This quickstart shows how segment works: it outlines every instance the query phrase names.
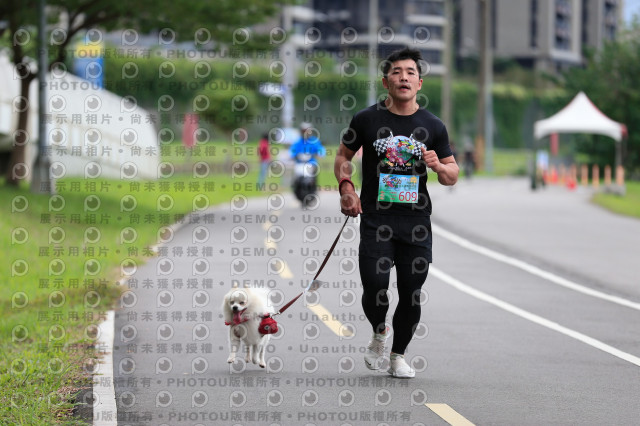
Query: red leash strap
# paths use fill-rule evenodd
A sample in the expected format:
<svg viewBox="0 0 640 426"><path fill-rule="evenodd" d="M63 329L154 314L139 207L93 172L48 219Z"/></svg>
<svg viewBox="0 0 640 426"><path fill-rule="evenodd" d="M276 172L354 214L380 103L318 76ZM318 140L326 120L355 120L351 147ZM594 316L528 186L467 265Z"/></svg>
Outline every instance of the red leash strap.
<svg viewBox="0 0 640 426"><path fill-rule="evenodd" d="M346 216L346 218L340 230L323 261L319 269L312 280L315 281L325 266L329 259L338 242L341 235L348 221L349 217L350 216ZM287 309L298 299L305 293L303 291L286 304L276 313L273 315L278 315L282 313Z"/></svg>
<svg viewBox="0 0 640 426"><path fill-rule="evenodd" d="M319 275L328 261L333 251L337 244L342 233L344 228L348 222L349 216L346 216L346 218L341 228L340 229L338 234L324 259L319 269L313 279L314 280L316 280Z"/></svg>
<svg viewBox="0 0 640 426"><path fill-rule="evenodd" d="M278 315L282 313L287 309L299 298L305 293L303 292L299 294L291 300L285 305L276 313L273 315Z"/></svg>

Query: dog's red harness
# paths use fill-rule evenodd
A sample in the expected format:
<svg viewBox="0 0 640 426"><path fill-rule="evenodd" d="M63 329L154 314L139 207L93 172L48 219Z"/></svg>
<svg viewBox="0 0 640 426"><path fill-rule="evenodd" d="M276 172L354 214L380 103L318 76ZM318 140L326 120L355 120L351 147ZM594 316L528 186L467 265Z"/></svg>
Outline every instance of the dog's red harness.
<svg viewBox="0 0 640 426"><path fill-rule="evenodd" d="M273 319L269 313L267 313L261 316L262 319L259 325L258 330L261 334L272 334L277 333L278 329L277 322ZM225 321L225 325L229 326L233 325L235 326L243 323L248 321L250 319L244 315L245 310L238 312L233 313L233 320L230 322Z"/></svg>
<svg viewBox="0 0 640 426"><path fill-rule="evenodd" d="M277 322L272 318L270 314L266 314L263 318L260 324L258 329L261 334L272 334L277 333L278 329Z"/></svg>

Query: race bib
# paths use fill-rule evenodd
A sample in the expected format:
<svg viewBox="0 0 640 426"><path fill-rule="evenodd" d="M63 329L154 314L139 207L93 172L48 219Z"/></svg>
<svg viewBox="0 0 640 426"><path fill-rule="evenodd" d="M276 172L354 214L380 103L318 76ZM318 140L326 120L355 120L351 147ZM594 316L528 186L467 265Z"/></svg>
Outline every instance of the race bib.
<svg viewBox="0 0 640 426"><path fill-rule="evenodd" d="M416 203L418 200L418 184L419 180L417 176L410 175L382 174L381 172L379 182L379 190L378 201L405 203Z"/></svg>

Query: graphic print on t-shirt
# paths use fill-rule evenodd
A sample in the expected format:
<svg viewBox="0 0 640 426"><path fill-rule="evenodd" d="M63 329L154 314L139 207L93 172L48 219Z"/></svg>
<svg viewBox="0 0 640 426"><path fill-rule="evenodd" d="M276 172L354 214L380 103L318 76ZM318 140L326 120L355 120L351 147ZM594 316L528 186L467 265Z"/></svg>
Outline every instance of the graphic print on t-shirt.
<svg viewBox="0 0 640 426"><path fill-rule="evenodd" d="M414 140L412 136L408 137L404 136L393 136L393 133L389 137L376 140L373 144L376 151L380 159L380 171L378 201L406 203L416 203L418 200L418 186L419 178L412 173L415 163L421 156L421 151L420 147L425 145L420 142Z"/></svg>

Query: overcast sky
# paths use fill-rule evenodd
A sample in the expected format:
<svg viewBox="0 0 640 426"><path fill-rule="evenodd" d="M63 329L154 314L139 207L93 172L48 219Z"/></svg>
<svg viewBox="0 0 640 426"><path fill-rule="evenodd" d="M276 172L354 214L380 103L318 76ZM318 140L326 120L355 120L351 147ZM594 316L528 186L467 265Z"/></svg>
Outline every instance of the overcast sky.
<svg viewBox="0 0 640 426"><path fill-rule="evenodd" d="M625 0L625 5L624 18L626 22L630 22L634 14L635 15L640 15L640 0Z"/></svg>

